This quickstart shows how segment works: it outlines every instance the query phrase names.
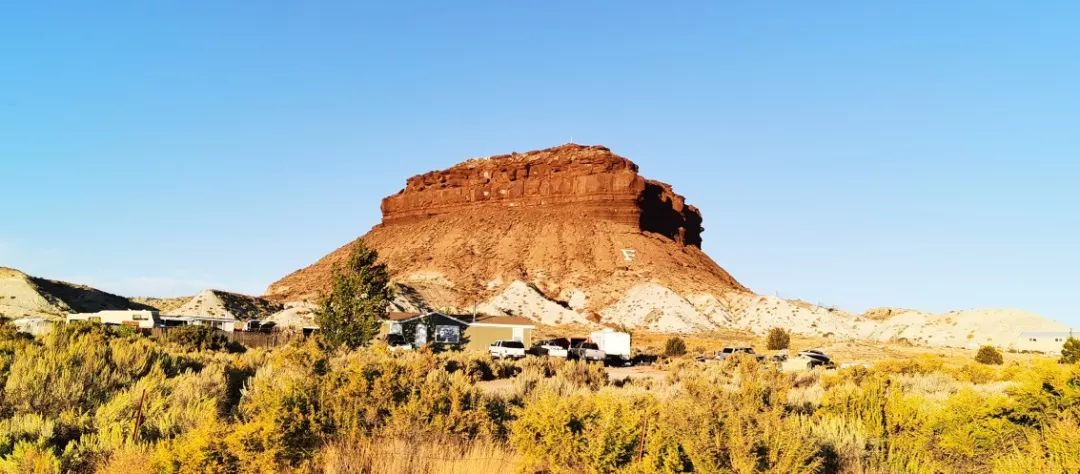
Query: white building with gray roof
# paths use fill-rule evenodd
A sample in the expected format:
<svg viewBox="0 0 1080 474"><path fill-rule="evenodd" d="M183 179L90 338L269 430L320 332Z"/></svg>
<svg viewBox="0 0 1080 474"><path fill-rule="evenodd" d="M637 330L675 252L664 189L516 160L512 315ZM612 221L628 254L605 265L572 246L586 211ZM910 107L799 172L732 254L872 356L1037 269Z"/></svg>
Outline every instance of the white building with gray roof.
<svg viewBox="0 0 1080 474"><path fill-rule="evenodd" d="M1031 331L1021 332L1014 349L1021 351L1040 352L1050 354L1060 354L1064 343L1069 337L1076 337L1080 338L1080 331L1071 329L1066 331Z"/></svg>

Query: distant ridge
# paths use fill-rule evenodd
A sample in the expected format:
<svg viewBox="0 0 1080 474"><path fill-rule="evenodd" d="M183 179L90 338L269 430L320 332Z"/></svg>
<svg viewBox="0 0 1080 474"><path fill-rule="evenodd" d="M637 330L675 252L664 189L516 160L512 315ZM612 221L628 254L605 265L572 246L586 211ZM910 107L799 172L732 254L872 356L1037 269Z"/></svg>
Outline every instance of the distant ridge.
<svg viewBox="0 0 1080 474"><path fill-rule="evenodd" d="M27 316L38 316L53 319L63 318L64 314L82 312L95 312L105 310L145 309L155 309L150 306L134 302L127 298L106 292L84 285L30 276L16 269L0 266L0 316L8 318L17 318Z"/></svg>

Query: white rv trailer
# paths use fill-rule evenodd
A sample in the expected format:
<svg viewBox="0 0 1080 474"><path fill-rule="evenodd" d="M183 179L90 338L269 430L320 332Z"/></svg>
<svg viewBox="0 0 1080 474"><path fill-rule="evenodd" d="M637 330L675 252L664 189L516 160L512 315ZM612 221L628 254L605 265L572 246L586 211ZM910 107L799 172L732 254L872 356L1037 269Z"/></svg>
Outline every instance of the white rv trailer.
<svg viewBox="0 0 1080 474"><path fill-rule="evenodd" d="M631 338L630 334L609 329L605 329L591 333L590 338L606 355L609 362L614 362L629 363L631 360Z"/></svg>
<svg viewBox="0 0 1080 474"><path fill-rule="evenodd" d="M107 310L94 313L76 313L70 314L66 317L66 321L70 322L75 321L84 321L95 322L110 325L124 325L136 327L143 329L149 329L157 326L160 320L158 312L146 310Z"/></svg>

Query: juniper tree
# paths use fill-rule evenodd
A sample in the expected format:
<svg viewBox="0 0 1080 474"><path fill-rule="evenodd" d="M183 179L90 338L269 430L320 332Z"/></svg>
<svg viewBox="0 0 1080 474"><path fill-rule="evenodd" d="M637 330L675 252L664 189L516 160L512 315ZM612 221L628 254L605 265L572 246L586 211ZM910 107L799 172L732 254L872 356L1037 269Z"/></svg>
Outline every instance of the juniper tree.
<svg viewBox="0 0 1080 474"><path fill-rule="evenodd" d="M1064 342L1061 352L1061 356L1058 362L1065 364L1072 364L1080 361L1080 340L1079 340L1071 336Z"/></svg>
<svg viewBox="0 0 1080 474"><path fill-rule="evenodd" d="M790 348L790 334L787 330L777 327L773 327L768 333L766 340L766 346L768 350L785 350Z"/></svg>
<svg viewBox="0 0 1080 474"><path fill-rule="evenodd" d="M664 355L670 357L676 357L684 355L687 350L686 344L684 340L677 336L668 338L665 343Z"/></svg>
<svg viewBox="0 0 1080 474"><path fill-rule="evenodd" d="M976 361L982 364L993 365L999 365L1003 364L1003 357L1000 351L998 351L994 346L984 345L978 351L975 357Z"/></svg>
<svg viewBox="0 0 1080 474"><path fill-rule="evenodd" d="M351 349L364 345L376 336L382 318L385 314L392 295L389 275L385 264L378 263L378 253L369 247L359 238L355 243L344 267L335 270L331 292L324 300L316 318L323 339L329 347L336 348L343 345Z"/></svg>

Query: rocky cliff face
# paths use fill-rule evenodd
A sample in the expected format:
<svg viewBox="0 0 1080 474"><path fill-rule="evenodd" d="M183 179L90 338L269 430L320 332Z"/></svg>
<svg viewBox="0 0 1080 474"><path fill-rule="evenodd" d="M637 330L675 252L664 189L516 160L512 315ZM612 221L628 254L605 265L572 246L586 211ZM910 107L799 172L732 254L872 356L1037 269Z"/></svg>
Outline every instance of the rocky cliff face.
<svg viewBox="0 0 1080 474"><path fill-rule="evenodd" d="M436 216L492 210L518 213L536 211L566 212L582 218L601 219L636 226L645 231L660 233L680 243L697 246L701 243L701 215L694 207L685 205L683 197L675 194L670 186L641 177L635 164L601 146L568 145L525 153L518 153L464 162L446 170L432 172L410 178L402 192L382 200L383 226L413 223Z"/></svg>
<svg viewBox="0 0 1080 474"><path fill-rule="evenodd" d="M527 296L538 298L527 312L559 313L564 320L601 319L600 310L622 298L629 288L646 280L682 290L717 291L746 289L701 251L702 216L668 185L641 177L636 164L604 147L569 144L548 149L470 160L446 169L409 178L404 189L382 201L383 222L362 238L378 250L411 301L402 302L410 307L472 308L493 298L504 303ZM266 295L277 301L312 300L327 290L334 267L344 261L349 249L348 245L271 285Z"/></svg>

